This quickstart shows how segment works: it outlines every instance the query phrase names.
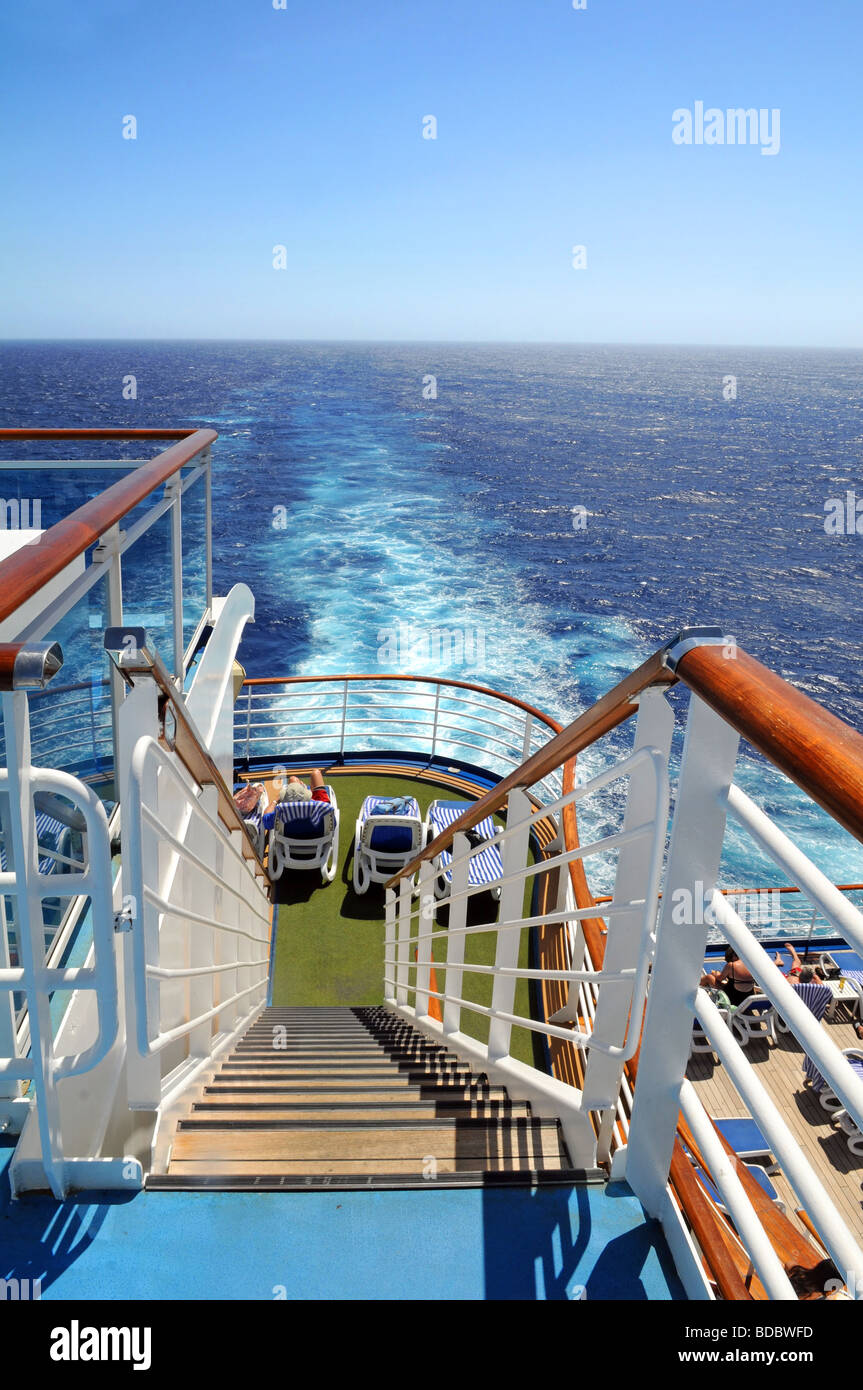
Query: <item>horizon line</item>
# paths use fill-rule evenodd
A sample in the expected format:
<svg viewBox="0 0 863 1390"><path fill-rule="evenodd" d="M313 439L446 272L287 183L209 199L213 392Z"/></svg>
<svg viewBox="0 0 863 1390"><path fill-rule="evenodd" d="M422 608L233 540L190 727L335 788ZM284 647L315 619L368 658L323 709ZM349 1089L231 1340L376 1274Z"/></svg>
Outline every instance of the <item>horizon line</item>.
<svg viewBox="0 0 863 1390"><path fill-rule="evenodd" d="M377 338L282 338L170 336L166 337L57 336L53 337L0 337L0 346L23 344L90 343L231 343L264 344L379 345L398 346L550 347L679 348L728 351L750 350L761 351L863 352L863 344L759 343L710 343L689 341L541 339L537 338L509 339Z"/></svg>

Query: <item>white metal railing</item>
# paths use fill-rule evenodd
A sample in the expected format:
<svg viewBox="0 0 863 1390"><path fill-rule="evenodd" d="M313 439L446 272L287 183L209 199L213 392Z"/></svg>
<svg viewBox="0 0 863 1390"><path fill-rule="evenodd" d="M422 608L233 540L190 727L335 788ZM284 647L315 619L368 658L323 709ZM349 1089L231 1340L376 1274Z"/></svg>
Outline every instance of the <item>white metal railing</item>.
<svg viewBox="0 0 863 1390"><path fill-rule="evenodd" d="M137 743L132 760L125 820L127 853L124 862L124 892L133 905L134 922L131 981L137 1053L147 1060L164 1053L169 1057L168 1071L159 1073L160 1101L176 1086L178 1066L188 1082L188 1057L209 1058L223 1040L238 1033L258 1012L266 997L272 915L266 892L250 863L219 822L215 804L153 738L145 736ZM132 1097L133 1106L146 1104L149 1093ZM170 1050L176 1043L184 1043L179 1056Z"/></svg>
<svg viewBox="0 0 863 1390"><path fill-rule="evenodd" d="M660 688L641 690L633 753L565 795L539 805L530 797L531 779L520 767L509 779L506 829L477 845L455 831L442 841L453 855L446 883L443 861L420 854L414 881L407 875L387 891L383 992L390 1007L538 1107L538 1113L557 1114L578 1167L613 1158L612 1176L627 1178L648 1210L663 1222L677 1251L689 1250L687 1287L710 1297L691 1236L680 1236L681 1209L667 1184L680 1110L729 1212L729 1238L744 1252L770 1298L796 1297L775 1242L704 1109L695 1086L683 1080L697 1019L743 1103L778 1157L785 1177L855 1297L863 1294L863 1252L820 1175L813 1169L770 1090L707 995L698 989L711 923L730 942L839 1099L843 1127L863 1126L863 1082L767 954L748 924L715 886L729 815L774 862L782 875L848 943L863 951L863 915L733 782L740 738L735 729L694 695L690 701L667 863L662 874L667 823L667 769L674 722L670 705ZM511 1054L512 1028L569 1042L584 1052L582 1090L560 1083L518 1062ZM607 799L598 818L604 829L582 845L547 845L542 861L530 862L528 839L545 815L559 828L565 805L588 806L624 781L627 797ZM524 931L567 923L572 967L555 970L519 965L519 947ZM614 891L602 906L575 906L568 868L579 859L589 870L609 856L614 862ZM568 982L569 1003L545 1023L514 1005L518 982ZM477 912L489 885L469 882L470 864L492 844L502 852L496 912ZM523 899L540 873L559 871L557 901L529 914ZM601 969L594 968L582 925L599 914L608 923ZM466 952L467 941L492 936L494 964ZM638 1083L634 1087L624 1068L638 1048ZM608 730L607 703L596 719L601 735ZM499 805L504 794L489 793L490 806ZM475 997L483 981L492 996ZM570 730L560 738L572 748Z"/></svg>
<svg viewBox="0 0 863 1390"><path fill-rule="evenodd" d="M513 770L545 743L560 726L501 693L455 682L418 677L409 679L383 675L358 678L328 677L246 683L235 708L234 747L236 760L249 762L286 756L325 759L375 751L395 751L433 761L453 759L482 767L483 771L500 776ZM553 771L534 792L545 802L559 797L562 787L560 770Z"/></svg>
<svg viewBox="0 0 863 1390"><path fill-rule="evenodd" d="M655 748L644 745L565 795L537 808L522 790L510 792L506 828L475 847L460 833L454 838L450 885L442 899L448 913L446 925L434 925L437 908L435 884L442 885L443 865L426 861L419 868L417 905L409 878L387 892L383 990L390 1006L458 1049L468 1048L479 1065L504 1078L532 1100L560 1107L575 1166L593 1166L596 1151L586 1111L607 1112L616 1120L621 1108L620 1084L624 1065L638 1047L653 942L669 797L666 755ZM519 965L522 933L565 922L574 927L597 910L574 907L569 887L569 865L614 856L618 862L618 885L624 886L626 858L635 854L647 869L641 893L616 892L602 915L618 923L628 918L637 943L630 963L598 971L584 961L563 971ZM529 841L543 820L559 824L564 807L585 804L618 784L629 787L630 814L623 828L579 847L562 848L552 845L546 857L530 862ZM587 1047L608 1064L603 1079L594 1078L591 1097L585 1100L568 1085L518 1062L510 1053L513 1027ZM583 1025L571 1027L579 1013L568 1014L562 1022L542 1022L515 1008L517 982L553 981L569 983L572 999L588 1000ZM495 920L468 921L469 904L487 893L487 884L469 882L470 863L491 845L501 852L502 871L495 885L501 900ZM548 911L524 915L524 899L539 875L559 870L560 896ZM496 941L494 965L466 961L465 942L470 938L491 933ZM468 997L464 979L491 979L491 1005ZM488 1042L466 1041L466 1015L489 1020ZM617 1008L596 1026L595 990L601 985L607 999L616 992ZM431 988L431 969L446 980L443 989ZM436 1000L438 1016L432 1017L429 1000Z"/></svg>
<svg viewBox="0 0 863 1390"><path fill-rule="evenodd" d="M853 1295L863 1295L863 1250L789 1126L771 1092L737 1040L732 1027L699 984L710 925L731 946L859 1125L863 1119L863 1085L839 1050L728 899L715 886L729 816L782 871L782 881L799 887L810 903L851 944L863 948L863 916L795 844L733 783L740 737L716 712L692 695L663 889L663 899L625 1163L625 1175L649 1211L667 1223L671 1219L666 1184L679 1106L702 1153L753 1268L770 1296L787 1300L796 1296L732 1163L727 1160L695 1086L681 1080L689 1056L694 1018L698 1022L746 1111L755 1119L783 1172Z"/></svg>
<svg viewBox="0 0 863 1390"><path fill-rule="evenodd" d="M57 1083L93 1070L113 1047L118 1027L118 1002L114 955L114 927L108 823L104 807L92 790L64 771L35 768L30 761L28 704L23 692L2 695L7 746L13 752L8 769L0 769L0 800L4 807L3 843L6 866L0 874L2 920L0 943L0 1118L13 1131L29 1124L39 1133L33 1140L39 1170L56 1197L64 1197L81 1162L65 1153L60 1136L60 1100ZM84 820L85 859L67 872L42 873L38 862L43 855L37 841L35 797L40 791L64 798ZM78 966L48 966L45 962L45 926L43 905L47 899L69 899L80 905L88 903L93 940L86 964ZM51 997L64 990L87 991L94 1000L89 1045L70 1053L59 1052ZM12 1005L15 993L25 996L28 1028L24 1040ZM10 960L9 942L13 928L19 957L17 965ZM20 1095L22 1083L32 1088L30 1098ZM13 1161L12 1186L17 1189L17 1169Z"/></svg>

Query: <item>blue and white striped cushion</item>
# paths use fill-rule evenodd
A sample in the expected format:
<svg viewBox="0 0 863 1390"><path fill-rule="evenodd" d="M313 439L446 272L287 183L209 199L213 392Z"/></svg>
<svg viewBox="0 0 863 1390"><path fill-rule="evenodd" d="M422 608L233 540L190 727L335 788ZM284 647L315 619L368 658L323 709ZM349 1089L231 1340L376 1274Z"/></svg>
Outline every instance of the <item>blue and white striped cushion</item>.
<svg viewBox="0 0 863 1390"><path fill-rule="evenodd" d="M501 855L496 844L490 844L481 850L474 852L469 862L468 885L494 884L502 875L503 871ZM470 803L441 802L430 808L430 820L434 838L451 825L468 809ZM451 882L452 853L444 849L439 857L441 867L447 882ZM482 837L488 839L494 834L494 820L490 816L483 819L475 828Z"/></svg>
<svg viewBox="0 0 863 1390"><path fill-rule="evenodd" d="M793 988L813 1014L817 1021L822 1020L833 996L829 987L815 982L795 983ZM813 1061L806 1053L803 1063L804 1073L816 1091L820 1091L826 1082Z"/></svg>
<svg viewBox="0 0 863 1390"><path fill-rule="evenodd" d="M46 813L37 813L35 819L37 840L40 850L51 849L59 852L58 847L66 827L59 821ZM65 864L57 861L54 857L43 853L39 858L38 863L39 872L46 875L56 872L75 871L78 866ZM5 872L8 867L5 842L0 836L0 870Z"/></svg>
<svg viewBox="0 0 863 1390"><path fill-rule="evenodd" d="M331 788L326 787L331 799L330 803L316 800L280 802L276 808L276 816L281 825L280 832L284 838L295 838L302 839L323 837L334 829L334 820L327 826L326 817L334 815L334 804Z"/></svg>

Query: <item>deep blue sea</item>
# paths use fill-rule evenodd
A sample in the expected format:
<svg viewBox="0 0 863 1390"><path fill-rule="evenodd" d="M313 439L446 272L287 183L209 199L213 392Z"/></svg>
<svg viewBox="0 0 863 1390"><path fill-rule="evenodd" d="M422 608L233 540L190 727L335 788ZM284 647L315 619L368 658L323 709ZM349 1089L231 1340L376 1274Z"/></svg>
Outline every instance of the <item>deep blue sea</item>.
<svg viewBox="0 0 863 1390"><path fill-rule="evenodd" d="M0 424L11 425L215 426L215 591L246 581L257 595L257 618L241 653L249 675L392 669L392 660L379 660L382 636L399 625L481 631L485 658L441 673L484 682L537 704L563 720L578 713L685 623L717 621L745 648L859 729L863 726L860 695L862 535L827 535L824 503L856 489L863 501L863 352L586 346L178 342L10 344L0 345ZM752 759L742 769L742 783L840 881L863 881L863 853L788 785ZM732 836L723 877L753 879ZM123 377L137 377L137 400L123 400Z"/></svg>

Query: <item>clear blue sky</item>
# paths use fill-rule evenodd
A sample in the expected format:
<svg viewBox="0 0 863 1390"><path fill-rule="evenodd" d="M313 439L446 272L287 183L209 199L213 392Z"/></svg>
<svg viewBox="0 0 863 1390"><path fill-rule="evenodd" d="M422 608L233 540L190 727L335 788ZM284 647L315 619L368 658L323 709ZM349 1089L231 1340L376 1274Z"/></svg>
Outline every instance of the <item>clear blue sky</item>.
<svg viewBox="0 0 863 1390"><path fill-rule="evenodd" d="M5 6L0 24L0 170L4 208L0 233L0 337L184 337L532 340L863 346L863 118L861 114L862 3L856 0L590 0L582 12L564 0L292 0L283 11L264 0L42 0ZM674 145L671 113L699 102L716 107L780 108L781 148L774 158L754 146ZM587 270L573 270L571 247L587 246ZM272 247L287 246L288 269L272 269ZM122 117L137 117L138 140L122 139ZM421 138L425 115L438 118L438 139Z"/></svg>

